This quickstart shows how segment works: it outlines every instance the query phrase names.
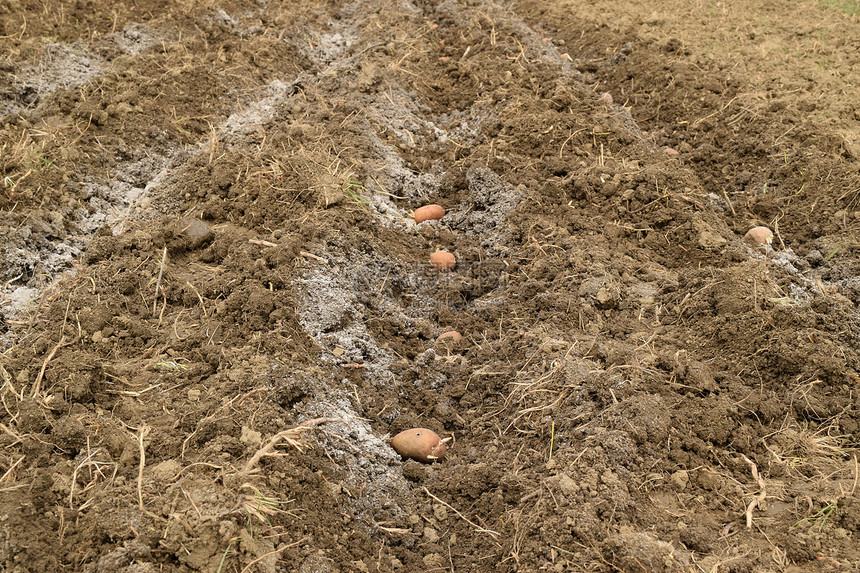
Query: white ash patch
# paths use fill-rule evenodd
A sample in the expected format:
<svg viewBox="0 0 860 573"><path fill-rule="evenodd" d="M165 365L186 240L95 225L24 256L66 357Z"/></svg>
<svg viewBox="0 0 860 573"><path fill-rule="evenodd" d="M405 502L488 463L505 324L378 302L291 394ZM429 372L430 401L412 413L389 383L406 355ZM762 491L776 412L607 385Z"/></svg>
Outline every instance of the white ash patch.
<svg viewBox="0 0 860 573"><path fill-rule="evenodd" d="M822 294L821 290L815 282L803 274L798 266L804 266L805 260L795 254L792 249L788 249L781 251L776 251L768 246L768 251L772 254L771 259L776 266L786 271L793 279L789 287L789 298L795 301L799 304L805 304L811 301L815 295Z"/></svg>
<svg viewBox="0 0 860 573"><path fill-rule="evenodd" d="M0 293L0 310L7 319L11 319L16 317L15 310L27 307L32 303L38 300L41 293L40 289L22 286L23 287L12 287L7 282Z"/></svg>
<svg viewBox="0 0 860 573"><path fill-rule="evenodd" d="M295 281L302 286L302 303L298 310L300 323L322 349L321 362L333 366L354 362L364 364L369 375L386 379L389 365L395 360L392 353L379 347L363 323L364 307L356 298L355 293L363 280L356 281L342 275L330 274L327 268Z"/></svg>
<svg viewBox="0 0 860 573"><path fill-rule="evenodd" d="M5 115L36 107L44 97L61 88L68 89L81 85L101 74L106 65L105 61L97 55L92 53L81 43L68 44L49 42L44 47L37 62L21 66L12 77L11 99L4 101L0 111Z"/></svg>
<svg viewBox="0 0 860 573"><path fill-rule="evenodd" d="M439 143L445 144L449 142L466 147L474 145L482 138L481 129L483 124L498 117L498 111L483 104L476 103L465 110L454 110L436 117L435 124L443 126L451 126L446 129L437 128L436 136Z"/></svg>
<svg viewBox="0 0 860 573"><path fill-rule="evenodd" d="M240 22L223 9L217 9L211 14L205 17L204 16L204 21L212 22L232 28Z"/></svg>
<svg viewBox="0 0 860 573"><path fill-rule="evenodd" d="M327 253L330 263L315 269L294 281L300 288L298 315L300 324L322 349L321 363L331 366L341 366L353 363L363 364L366 375L378 383L388 383L394 378L389 368L396 358L393 352L379 346L365 324L369 317L384 318L395 321L405 336L427 336L426 320L433 308L428 305L421 306L422 298L416 296L408 307L404 308L389 294L394 282L401 291L416 293L421 290L424 280L419 272L404 268L390 261L355 253L349 258Z"/></svg>
<svg viewBox="0 0 860 573"><path fill-rule="evenodd" d="M405 515L404 511L393 499L408 499L410 488L402 473L402 463L400 457L387 442L375 434L367 421L357 415L346 398L335 393L322 402L308 405L309 410L316 417L342 419L344 422L326 423L314 435L319 446L346 473L343 481L336 487L347 491L332 491L347 501L359 516L366 517L376 523Z"/></svg>
<svg viewBox="0 0 860 573"><path fill-rule="evenodd" d="M242 109L231 114L217 130L218 142L228 145L234 145L247 144L247 138L254 135L272 122L276 109L280 105L295 93L296 82L286 82L279 80L274 80L263 90L264 96L260 99L249 103ZM200 142L200 147L208 149L209 141Z"/></svg>
<svg viewBox="0 0 860 573"><path fill-rule="evenodd" d="M314 37L309 38L309 46L305 51L309 57L322 64L327 65L341 58L348 49L352 46L355 39L355 34L345 29L341 31L332 33L324 33Z"/></svg>
<svg viewBox="0 0 860 573"><path fill-rule="evenodd" d="M505 182L492 170L485 168L472 168L467 173L468 188L471 200L469 204L463 204L451 211L447 217L452 227L466 232L473 236L481 237L481 247L486 250L487 256L501 256L507 251L505 245L510 244L510 234L505 217L517 207L523 198L523 191Z"/></svg>
<svg viewBox="0 0 860 573"><path fill-rule="evenodd" d="M127 26L120 32L114 34L113 39L124 52L129 55L136 55L144 51L158 41L163 38L145 24L137 23L132 23Z"/></svg>
<svg viewBox="0 0 860 573"><path fill-rule="evenodd" d="M380 85L372 101L367 105L367 114L371 121L382 127L382 131L391 131L397 138L399 146L411 149L427 141L427 135L433 134L434 140L439 129L432 121L426 118L431 113L429 107L420 103L420 99L417 93Z"/></svg>
<svg viewBox="0 0 860 573"><path fill-rule="evenodd" d="M82 185L87 201L86 209L80 209L75 223L83 233L91 233L105 225L113 225L113 234L118 235L125 231L127 222L136 218L134 215L145 215L149 204L144 198L153 190L161 185L178 159L157 155L152 155L120 164L116 170L113 179L105 182L94 180L85 181Z"/></svg>

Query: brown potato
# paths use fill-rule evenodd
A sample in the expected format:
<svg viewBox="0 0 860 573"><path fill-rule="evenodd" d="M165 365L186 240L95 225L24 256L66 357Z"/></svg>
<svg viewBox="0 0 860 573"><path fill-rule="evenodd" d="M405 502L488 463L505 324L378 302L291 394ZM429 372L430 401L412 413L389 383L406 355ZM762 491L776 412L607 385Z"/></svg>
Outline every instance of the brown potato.
<svg viewBox="0 0 860 573"><path fill-rule="evenodd" d="M430 261L433 265L435 267L440 270L449 270L454 268L456 264L456 259L452 253L445 251L437 251L430 255Z"/></svg>
<svg viewBox="0 0 860 573"><path fill-rule="evenodd" d="M460 341L462 338L462 334L455 330L451 330L442 333L437 337L436 342L446 342L450 341L455 343Z"/></svg>
<svg viewBox="0 0 860 573"><path fill-rule="evenodd" d="M751 245L756 245L771 244L774 236L772 231L768 228L763 226L758 226L750 229L743 238L743 241Z"/></svg>
<svg viewBox="0 0 860 573"><path fill-rule="evenodd" d="M415 210L413 215L416 223L420 223L429 220L440 220L445 214L444 208L436 204L431 204L419 208Z"/></svg>
<svg viewBox="0 0 860 573"><path fill-rule="evenodd" d="M445 456L446 452L445 440L443 440L434 432L428 429L422 428L414 428L403 431L392 438L391 444L397 453L404 457L427 463L440 460Z"/></svg>

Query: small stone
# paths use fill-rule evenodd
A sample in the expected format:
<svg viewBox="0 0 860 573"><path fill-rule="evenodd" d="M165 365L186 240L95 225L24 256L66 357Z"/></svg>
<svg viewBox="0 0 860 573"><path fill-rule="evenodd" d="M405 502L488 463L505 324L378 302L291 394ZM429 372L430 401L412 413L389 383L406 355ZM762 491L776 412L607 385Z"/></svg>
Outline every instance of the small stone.
<svg viewBox="0 0 860 573"><path fill-rule="evenodd" d="M433 509L434 517L439 521L446 521L448 517L447 509L443 506L439 505L435 505Z"/></svg>
<svg viewBox="0 0 860 573"><path fill-rule="evenodd" d="M177 460L171 459L162 462L153 467L151 471L154 478L161 481L166 481L174 478L182 468L181 464Z"/></svg>
<svg viewBox="0 0 860 573"><path fill-rule="evenodd" d="M712 229L709 225L699 218L695 218L692 223L694 232L698 233L698 242L699 246L705 249L716 249L722 247L727 243L726 239Z"/></svg>
<svg viewBox="0 0 860 573"><path fill-rule="evenodd" d="M689 483L689 473L685 470L680 470L671 474L670 478L673 483L681 490L685 489Z"/></svg>
<svg viewBox="0 0 860 573"><path fill-rule="evenodd" d="M426 567L440 567L445 565L445 558L441 554L435 553L430 553L423 558L423 561Z"/></svg>
<svg viewBox="0 0 860 573"><path fill-rule="evenodd" d="M723 486L723 480L718 474L707 471L703 471L701 472L697 472L698 476L697 479L699 486L708 491L717 491Z"/></svg>
<svg viewBox="0 0 860 573"><path fill-rule="evenodd" d="M805 258L810 264L814 266L820 264L824 259L823 255L818 249L814 249L809 251Z"/></svg>
<svg viewBox="0 0 860 573"><path fill-rule="evenodd" d="M597 308L604 309L610 309L617 306L616 293L605 287L601 287L598 291L595 297Z"/></svg>
<svg viewBox="0 0 860 573"><path fill-rule="evenodd" d="M439 536L438 532L434 529L429 527L425 527L423 533L423 538L426 542L430 543L434 543L439 540Z"/></svg>
<svg viewBox="0 0 860 573"><path fill-rule="evenodd" d="M201 390L194 388L188 390L187 394L188 398L188 400L193 402L198 401L202 393Z"/></svg>
<svg viewBox="0 0 860 573"><path fill-rule="evenodd" d="M242 426L241 431L240 442L252 447L256 448L260 446L262 442L262 436L261 432L259 432L245 426Z"/></svg>
<svg viewBox="0 0 860 573"><path fill-rule="evenodd" d="M196 249L211 241L214 237L214 233L205 222L198 219L189 218L187 219L181 219L176 225L176 234L185 239L187 249L192 250Z"/></svg>
<svg viewBox="0 0 860 573"><path fill-rule="evenodd" d="M558 474L558 483L559 487L564 494L569 496L573 496L577 494L581 489L579 485L571 477L566 474Z"/></svg>

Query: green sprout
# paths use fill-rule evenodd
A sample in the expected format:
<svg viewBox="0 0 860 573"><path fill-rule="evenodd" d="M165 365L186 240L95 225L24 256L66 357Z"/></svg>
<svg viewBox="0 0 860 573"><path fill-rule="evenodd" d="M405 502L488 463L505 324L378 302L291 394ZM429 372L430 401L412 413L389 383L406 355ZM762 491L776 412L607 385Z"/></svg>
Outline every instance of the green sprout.
<svg viewBox="0 0 860 573"><path fill-rule="evenodd" d="M819 521L818 530L821 531L829 518L830 518L832 514L838 511L838 502L834 501L821 509L812 516L801 519L795 523L792 527L795 527L802 523L810 521Z"/></svg>
<svg viewBox="0 0 860 573"><path fill-rule="evenodd" d="M152 366L157 371L180 372L184 372L188 370L188 368L186 365L172 361L159 361Z"/></svg>

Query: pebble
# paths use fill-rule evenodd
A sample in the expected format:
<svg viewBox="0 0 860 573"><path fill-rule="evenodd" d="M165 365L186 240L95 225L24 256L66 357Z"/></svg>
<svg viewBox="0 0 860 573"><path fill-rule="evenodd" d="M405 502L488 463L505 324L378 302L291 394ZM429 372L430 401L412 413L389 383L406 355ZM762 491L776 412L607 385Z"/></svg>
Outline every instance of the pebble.
<svg viewBox="0 0 860 573"><path fill-rule="evenodd" d="M214 233L206 223L199 219L185 218L177 222L176 227L176 234L185 239L187 249L192 250L197 249L214 238Z"/></svg>
<svg viewBox="0 0 860 573"><path fill-rule="evenodd" d="M441 567L445 565L446 561L444 557L440 554L436 553L430 553L423 558L424 566L431 567Z"/></svg>
<svg viewBox="0 0 860 573"><path fill-rule="evenodd" d="M670 479L678 488L682 490L686 488L689 483L689 473L685 470L680 470L671 474Z"/></svg>

